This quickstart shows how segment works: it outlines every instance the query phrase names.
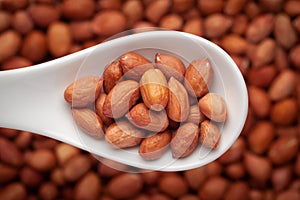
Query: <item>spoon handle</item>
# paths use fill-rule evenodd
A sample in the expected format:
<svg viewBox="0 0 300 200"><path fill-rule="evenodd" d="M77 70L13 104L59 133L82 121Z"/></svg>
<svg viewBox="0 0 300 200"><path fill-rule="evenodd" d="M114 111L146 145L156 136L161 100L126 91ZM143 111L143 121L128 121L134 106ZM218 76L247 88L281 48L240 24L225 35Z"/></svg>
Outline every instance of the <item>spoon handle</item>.
<svg viewBox="0 0 300 200"><path fill-rule="evenodd" d="M78 138L73 135L77 133L74 127L70 109L66 102L64 101L63 94L66 86L75 79L77 72L85 56L78 55L72 55L64 57L48 62L34 66L14 70L4 71L0 71L0 127L10 128L32 132L79 146L80 146L80 142Z"/></svg>

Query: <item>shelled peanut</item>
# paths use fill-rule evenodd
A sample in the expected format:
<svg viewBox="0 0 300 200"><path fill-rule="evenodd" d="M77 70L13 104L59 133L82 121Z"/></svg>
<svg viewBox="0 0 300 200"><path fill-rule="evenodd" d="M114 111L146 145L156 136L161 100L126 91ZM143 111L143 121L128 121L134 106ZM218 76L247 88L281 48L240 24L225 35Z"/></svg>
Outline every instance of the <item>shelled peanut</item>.
<svg viewBox="0 0 300 200"><path fill-rule="evenodd" d="M64 93L65 100L71 105L74 121L83 132L96 139L103 138L115 148L126 148L139 146L139 154L146 160L155 160L161 157L170 144L173 158L183 158L192 153L198 145L199 141L205 147L214 149L218 147L221 134L216 123L226 121L228 116L226 104L223 98L218 94L209 92L210 85L213 80L213 70L208 59L204 58L194 60L186 68L183 62L175 56L166 54L157 53L153 62L135 52L126 52L116 60L107 65L102 78L95 76L87 76L80 78L68 86ZM175 130L170 130L169 124L171 120L182 125ZM190 102L193 97L195 101L194 110L190 115ZM192 114L198 116L193 122L188 121ZM200 114L206 117L200 121Z"/></svg>
<svg viewBox="0 0 300 200"><path fill-rule="evenodd" d="M300 65L299 52L300 16L298 0L141 0L95 0L89 1L81 0L1 0L0 5L0 70L6 70L25 67L57 58L49 50L48 28L54 22L62 22L70 27L71 44L68 54L99 43L111 36L94 31L103 28L103 23L99 23L95 30L94 17L104 11L109 15L111 10L118 12L118 16L109 26L113 30L128 30L140 27L132 32L157 29L162 24L162 19L177 13L183 22L179 30L191 33L209 39L227 50L240 69L250 90L255 90L250 102L248 117L242 133L234 145L219 159L203 167L176 173L154 172L137 174L140 178L129 176L120 176L126 172L126 166L110 168L117 165L104 160L100 163L84 152L68 145L63 144L48 138L37 137L31 133L1 128L0 138L9 143L8 148L0 148L0 199L94 199L98 200L123 198L138 199L174 199L175 195L179 200L190 199L211 199L217 196L221 199L247 199L251 200L272 199L299 199L300 155L294 151L299 145L299 135L300 77L299 73ZM54 167L50 171L40 172L30 166L26 158L39 148L48 149L54 154L57 161ZM276 44L275 55L266 55L267 61L260 54L270 53L269 45L261 45L272 39ZM188 117L188 121L192 122L200 116L193 102L190 111L193 115ZM233 34L242 40L232 40L224 44L224 38ZM274 152L278 147L283 150L279 151L280 157L276 158L277 153L271 153L269 159L269 151ZM282 160L282 152L286 153L289 160ZM177 123L170 121L170 127L178 127ZM293 147L285 149L289 142L293 141ZM72 179L72 174L81 174ZM134 180L143 187L134 185ZM282 103L287 97L289 103ZM271 114L274 104L277 108ZM42 158L37 158L42 162L47 162ZM127 18L123 27L124 19L123 14ZM285 112L287 108L291 108L289 113ZM38 53L30 55L32 50ZM271 168L267 167L271 161L272 156ZM289 139L280 138L287 135ZM261 166L254 163L265 163ZM212 23L208 23L211 19L215 19ZM255 53L257 48L261 53ZM51 196L45 191L51 191ZM279 120L285 120L284 124ZM284 119L291 116L288 120Z"/></svg>

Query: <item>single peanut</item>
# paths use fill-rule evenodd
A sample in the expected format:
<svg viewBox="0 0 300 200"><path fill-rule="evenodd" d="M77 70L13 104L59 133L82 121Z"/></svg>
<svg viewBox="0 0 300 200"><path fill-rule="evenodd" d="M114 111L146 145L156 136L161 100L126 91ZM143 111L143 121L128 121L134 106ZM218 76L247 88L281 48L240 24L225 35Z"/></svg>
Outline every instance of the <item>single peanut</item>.
<svg viewBox="0 0 300 200"><path fill-rule="evenodd" d="M198 145L199 131L198 126L192 123L187 123L179 127L173 136L171 142L172 156L175 158L182 158L187 156L193 152L197 146Z"/></svg>
<svg viewBox="0 0 300 200"><path fill-rule="evenodd" d="M189 106L189 99L188 94L184 86L177 80L173 77L171 77L168 82L169 90L169 98L167 106L167 109L168 117L174 121L178 122L182 122L186 120L188 118L190 109Z"/></svg>
<svg viewBox="0 0 300 200"><path fill-rule="evenodd" d="M162 72L158 69L148 69L142 76L140 82L140 89L142 98L146 106L151 109L156 111L160 111L166 107L168 102L169 96L169 91L166 79Z"/></svg>
<svg viewBox="0 0 300 200"><path fill-rule="evenodd" d="M107 191L113 198L118 199L130 199L134 197L136 195L141 192L143 184L142 180L140 176L141 175L135 174L126 173L117 176L109 181L107 187Z"/></svg>
<svg viewBox="0 0 300 200"><path fill-rule="evenodd" d="M89 105L95 101L99 94L102 88L103 80L103 79L96 76L88 76L80 78L79 79L69 85L64 92L64 99L74 107L85 107Z"/></svg>
<svg viewBox="0 0 300 200"><path fill-rule="evenodd" d="M216 125L211 122L207 120L206 120L201 123L200 134L200 143L204 146L213 149L218 147L221 135L219 129Z"/></svg>
<svg viewBox="0 0 300 200"><path fill-rule="evenodd" d="M215 93L209 93L204 96L205 97L200 98L199 102L198 104L201 112L208 118L217 122L223 122L227 120L228 114L227 108L224 98L219 95Z"/></svg>
<svg viewBox="0 0 300 200"><path fill-rule="evenodd" d="M17 32L12 30L8 30L0 34L0 62L1 62L10 57L15 55L20 47L21 43L21 37Z"/></svg>
<svg viewBox="0 0 300 200"><path fill-rule="evenodd" d="M140 96L139 84L135 81L131 80L128 80L117 83L113 88L108 94L104 102L103 107L103 114L108 117L113 118L119 118L129 111L130 108L136 103Z"/></svg>
<svg viewBox="0 0 300 200"><path fill-rule="evenodd" d="M136 81L139 81L141 77L144 73L145 72L150 69L153 69L153 66L150 61L141 55L137 53L133 52L128 52L120 56L119 61L121 66L125 77L132 79Z"/></svg>
<svg viewBox="0 0 300 200"><path fill-rule="evenodd" d="M128 120L134 125L139 128L140 128L155 132L161 132L165 130L168 127L169 123L168 117L165 111L163 110L159 112L154 111L146 107L145 103L140 103L136 105L129 111L129 113L125 115Z"/></svg>
<svg viewBox="0 0 300 200"><path fill-rule="evenodd" d="M161 157L166 150L171 140L171 132L167 130L163 132L152 135L149 136L143 139L140 145L139 149L139 153L143 159L148 160L155 160Z"/></svg>
<svg viewBox="0 0 300 200"><path fill-rule="evenodd" d="M121 62L115 61L106 66L106 67L103 73L104 85L103 84L104 90L107 94L110 92L110 91L117 83L122 77L123 75L122 69L120 63Z"/></svg>
<svg viewBox="0 0 300 200"><path fill-rule="evenodd" d="M136 128L128 122L126 121L119 121L117 122L112 124L107 128L105 136L107 142L113 146L115 148L126 148L135 146L139 144L144 136L144 132Z"/></svg>
<svg viewBox="0 0 300 200"><path fill-rule="evenodd" d="M172 76L178 80L181 81L183 80L185 72L185 68L184 64L180 59L175 56L170 55L166 54L157 53L155 56L155 63L156 63L155 67L159 69L165 76L168 81Z"/></svg>
<svg viewBox="0 0 300 200"><path fill-rule="evenodd" d="M208 59L206 58L202 58L204 59L200 59L192 61L188 67L186 71L185 76L184 84L187 90L190 95L196 97L200 97L207 93L209 89L210 84L213 78L213 70Z"/></svg>

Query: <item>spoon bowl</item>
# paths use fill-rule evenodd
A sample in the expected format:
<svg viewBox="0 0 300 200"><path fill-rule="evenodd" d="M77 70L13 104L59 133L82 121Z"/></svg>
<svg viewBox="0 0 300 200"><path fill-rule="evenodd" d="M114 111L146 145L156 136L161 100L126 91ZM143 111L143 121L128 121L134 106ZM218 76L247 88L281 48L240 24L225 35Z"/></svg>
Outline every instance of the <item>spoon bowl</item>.
<svg viewBox="0 0 300 200"><path fill-rule="evenodd" d="M191 34L174 31L154 31L140 33L126 36L105 42L98 45L64 57L44 63L26 68L0 72L0 127L5 127L28 131L52 138L72 145L87 151L93 154L131 166L143 169L167 171L177 171L190 169L205 165L221 156L234 142L240 134L246 119L248 108L248 99L246 86L243 78L235 63L226 52L216 45L205 39ZM138 153L138 148L122 149L114 149L104 140L96 140L79 131L73 120L69 105L65 101L63 97L65 88L71 83L83 76L94 75L101 76L107 64L117 59L121 55L129 51L134 51L153 61L155 53L166 53L181 58L186 66L193 60L206 57L210 60L214 73L214 80L209 92L219 93L225 100L228 110L228 119L225 123L220 125L221 131L221 140L217 149L211 150L199 145L195 151L187 158L179 159L173 159L169 149L160 159L153 161L143 160Z"/></svg>

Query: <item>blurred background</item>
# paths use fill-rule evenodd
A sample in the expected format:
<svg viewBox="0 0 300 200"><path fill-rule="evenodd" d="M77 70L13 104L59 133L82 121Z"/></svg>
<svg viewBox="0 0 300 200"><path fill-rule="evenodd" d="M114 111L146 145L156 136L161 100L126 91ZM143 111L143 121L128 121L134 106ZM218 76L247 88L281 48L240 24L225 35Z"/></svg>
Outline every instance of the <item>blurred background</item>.
<svg viewBox="0 0 300 200"><path fill-rule="evenodd" d="M240 69L248 86L249 98L249 111L246 123L240 136L231 148L219 159L205 166L192 170L176 172L125 173L127 166L117 164L120 171L100 162L88 153L63 143L27 132L0 128L0 200L40 199L45 200L57 199L94 200L129 199L142 200L167 200L171 199L188 200L204 199L249 200L300 200L300 117L299 113L300 101L300 0L294 0L0 0L0 70L7 70L29 66L47 61L93 46L118 33L136 28L146 28L154 31L158 27L187 32L206 38L216 43L230 54ZM107 164L112 161L104 160Z"/></svg>

